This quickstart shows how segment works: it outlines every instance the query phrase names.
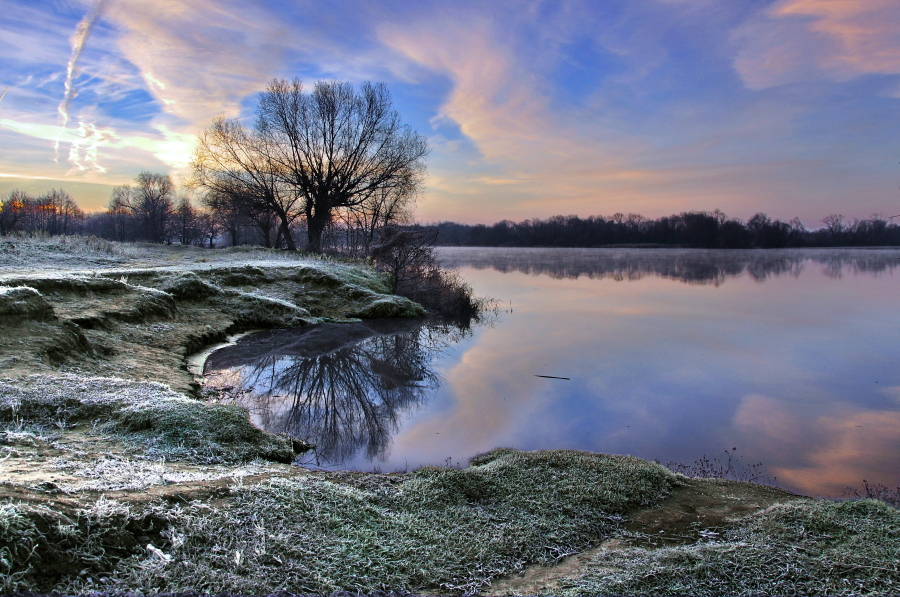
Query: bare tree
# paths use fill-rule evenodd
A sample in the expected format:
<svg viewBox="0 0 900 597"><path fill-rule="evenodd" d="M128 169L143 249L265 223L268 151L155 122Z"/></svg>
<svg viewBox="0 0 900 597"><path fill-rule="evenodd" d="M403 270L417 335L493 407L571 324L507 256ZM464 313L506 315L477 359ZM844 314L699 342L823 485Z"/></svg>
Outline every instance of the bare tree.
<svg viewBox="0 0 900 597"><path fill-rule="evenodd" d="M349 255L360 257L370 256L373 246L378 240L379 232L389 226L410 223L418 189L417 185L413 184L409 186L395 186L378 190L359 205L335 209L335 220L329 228L330 236L341 237L328 239L333 243L343 239L343 252Z"/></svg>
<svg viewBox="0 0 900 597"><path fill-rule="evenodd" d="M129 239L133 239L134 232L134 219L132 215L132 187L128 185L121 185L113 188L109 202L107 206L107 213L109 217L109 226L111 230L106 231L105 236L112 239L120 242Z"/></svg>
<svg viewBox="0 0 900 597"><path fill-rule="evenodd" d="M428 154L427 140L401 122L399 115L393 108L389 92L384 84L363 83L358 93L347 82L318 82L311 93L305 93L300 81L273 80L261 97L257 112L256 132L264 141L259 147L277 178L290 185L303 200L303 210L307 222L309 250L320 253L322 232L332 219L335 209L360 206L378 193L419 186L424 175L424 157Z"/></svg>
<svg viewBox="0 0 900 597"><path fill-rule="evenodd" d="M10 191L6 199L0 205L0 235L6 235L19 229L27 213L26 209L28 204L33 200L23 191L17 189Z"/></svg>
<svg viewBox="0 0 900 597"><path fill-rule="evenodd" d="M201 238L208 242L208 248L214 248L216 239L222 231L223 227L219 219L211 212L204 211L198 213L196 217L196 223L198 232Z"/></svg>
<svg viewBox="0 0 900 597"><path fill-rule="evenodd" d="M822 219L822 222L829 233L831 238L832 244L837 245L842 238L847 228L847 224L843 215L839 214L831 214Z"/></svg>
<svg viewBox="0 0 900 597"><path fill-rule="evenodd" d="M229 203L259 222L268 221L269 217L261 218L264 214L273 214L279 221L278 236L290 250L295 250L296 246L290 232L291 223L302 214L300 196L297 190L285 182L285 172L278 172L278 164L271 159L271 155L278 153L270 145L271 139L247 130L236 120L217 118L201 136L196 149L193 164L194 175L192 183L210 190L214 201ZM266 226L265 235L270 235Z"/></svg>
<svg viewBox="0 0 900 597"><path fill-rule="evenodd" d="M168 225L174 209L173 197L174 193L174 185L170 177L166 175L144 171L139 174L136 179L136 185L133 189L131 211L137 219L142 237L151 242L162 243L167 240Z"/></svg>
<svg viewBox="0 0 900 597"><path fill-rule="evenodd" d="M198 215L189 197L182 196L173 211L170 226L171 230L170 235L178 240L182 245L189 245L200 239L202 235L198 228L198 224L197 219Z"/></svg>

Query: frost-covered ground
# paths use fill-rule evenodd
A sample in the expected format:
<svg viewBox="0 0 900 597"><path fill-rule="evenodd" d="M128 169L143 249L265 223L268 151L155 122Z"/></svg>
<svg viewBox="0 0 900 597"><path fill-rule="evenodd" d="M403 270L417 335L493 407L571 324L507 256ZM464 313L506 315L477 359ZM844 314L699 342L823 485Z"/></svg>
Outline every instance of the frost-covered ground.
<svg viewBox="0 0 900 597"><path fill-rule="evenodd" d="M638 458L564 451L525 453L503 448L475 458L467 469L430 467L400 475L308 471L289 463L303 439L272 435L253 427L242 409L200 401L186 362L190 355L241 330L423 313L415 303L390 295L384 277L366 266L259 249L205 250L194 248L118 244L79 238L32 239L0 237L0 591L143 593L174 592L269 594L283 589L291 593L376 592L535 594L900 594L900 512L874 500L838 503L813 500L761 485L686 477Z"/></svg>
<svg viewBox="0 0 900 597"><path fill-rule="evenodd" d="M92 237L59 236L46 238L8 236L0 238L0 274L25 275L42 272L90 272L121 268L126 269L149 267L161 267L186 270L211 266L215 264L254 263L274 265L303 261L328 263L328 258L318 259L295 253L251 247L239 247L220 250L212 250L189 246L172 246L144 243L116 243Z"/></svg>

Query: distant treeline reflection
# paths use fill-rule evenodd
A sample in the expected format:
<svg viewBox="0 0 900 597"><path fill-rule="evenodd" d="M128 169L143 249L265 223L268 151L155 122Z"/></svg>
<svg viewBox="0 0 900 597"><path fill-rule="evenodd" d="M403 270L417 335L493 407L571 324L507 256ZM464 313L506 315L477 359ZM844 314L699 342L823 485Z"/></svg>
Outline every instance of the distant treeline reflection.
<svg viewBox="0 0 900 597"><path fill-rule="evenodd" d="M521 272L533 275L547 275L556 279L585 277L599 279L638 280L646 276L663 277L688 283L720 285L728 278L746 275L760 282L775 276L798 276L810 265L819 266L827 277L836 278L850 274L876 275L892 271L900 265L900 250L882 249L818 249L763 251L752 250L728 251L685 249L593 249L505 248L463 249L444 248L440 255L441 264L448 267L466 266L481 269L489 268L502 272Z"/></svg>
<svg viewBox="0 0 900 597"><path fill-rule="evenodd" d="M327 324L302 328L257 333L212 354L205 365L209 388L216 389L239 405L249 410L256 424L268 431L301 438L315 445L316 465L338 465L363 452L368 460L384 459L402 413L425 401L441 382L430 366L434 353L471 333L469 325L420 320L377 320L349 324Z"/></svg>

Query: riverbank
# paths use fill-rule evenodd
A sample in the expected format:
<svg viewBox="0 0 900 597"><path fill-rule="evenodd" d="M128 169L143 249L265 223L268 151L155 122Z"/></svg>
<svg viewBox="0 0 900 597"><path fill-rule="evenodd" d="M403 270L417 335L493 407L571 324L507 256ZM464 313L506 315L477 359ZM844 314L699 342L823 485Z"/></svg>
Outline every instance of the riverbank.
<svg viewBox="0 0 900 597"><path fill-rule="evenodd" d="M367 267L256 249L208 251L193 248L122 245L87 239L0 239L0 584L1 590L143 592L197 591L266 594L281 589L297 593L392 590L430 593L557 594L760 593L880 594L900 591L895 554L900 547L900 514L878 502L833 503L802 498L774 488L746 483L691 479L637 458L564 451L526 453L500 449L474 459L467 469L426 467L403 475L311 471L289 464L303 439L270 435L252 427L242 409L198 401L198 385L186 367L188 356L239 331L363 318L422 315L416 304L389 294L384 278Z"/></svg>

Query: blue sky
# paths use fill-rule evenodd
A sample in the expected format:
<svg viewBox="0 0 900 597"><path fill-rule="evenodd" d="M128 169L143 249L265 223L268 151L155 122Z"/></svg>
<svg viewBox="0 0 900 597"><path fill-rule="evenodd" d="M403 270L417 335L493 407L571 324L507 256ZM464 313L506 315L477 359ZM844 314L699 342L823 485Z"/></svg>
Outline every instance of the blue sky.
<svg viewBox="0 0 900 597"><path fill-rule="evenodd" d="M900 214L900 5L897 0L735 0L385 1L103 0L0 0L0 89L9 87L0 104L0 194L18 187L36 193L63 187L88 211L104 207L112 186L129 182L141 169L169 173L179 182L188 174L194 140L216 115L252 119L258 92L274 77L386 82L403 119L431 141L428 184L417 211L420 219L487 223L563 214L600 215L635 212L654 217L689 210L720 210L745 220L760 210L784 220L798 215L809 228L830 212L858 218Z"/></svg>

